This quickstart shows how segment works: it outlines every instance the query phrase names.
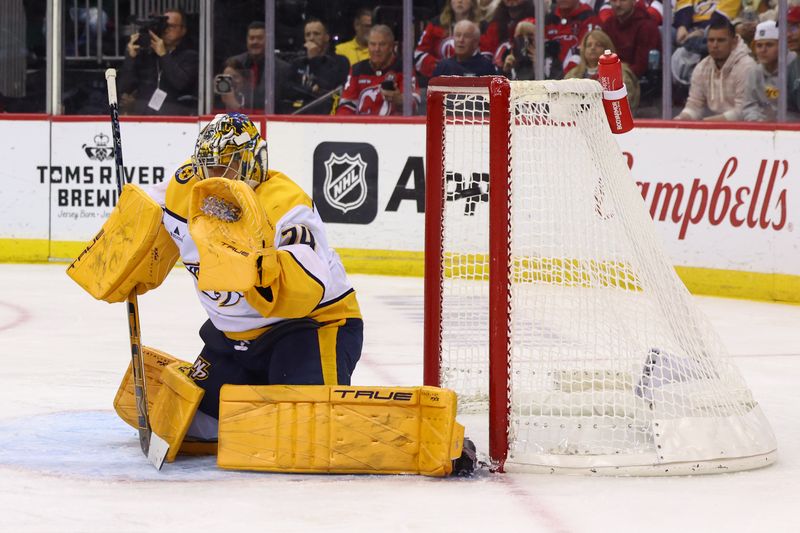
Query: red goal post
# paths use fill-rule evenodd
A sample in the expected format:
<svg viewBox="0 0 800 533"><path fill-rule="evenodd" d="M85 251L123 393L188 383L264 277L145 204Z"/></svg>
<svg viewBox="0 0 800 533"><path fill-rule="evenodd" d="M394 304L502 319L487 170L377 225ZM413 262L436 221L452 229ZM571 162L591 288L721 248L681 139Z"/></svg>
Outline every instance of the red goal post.
<svg viewBox="0 0 800 533"><path fill-rule="evenodd" d="M464 93L472 92L486 96L488 103L489 150L492 155L489 162L489 171L493 183L501 185L490 196L490 262L490 272L499 272L505 279L494 278L490 283L496 289L490 293L490 323L493 327L490 336L490 350L500 350L490 359L489 378L490 407L506 405L508 397L508 362L505 353L508 342L508 331L506 327L508 299L508 200L510 167L509 138L511 133L509 108L510 84L504 76L486 77L448 77L431 79L428 88L428 98L426 152L426 217L425 258L439 257L437 260L426 260L425 269L424 384L440 386L440 338L441 310L438 303L441 292L442 270L442 225L439 218L443 212L445 172L444 165L444 129L445 125L444 100L447 89L457 88ZM507 450L508 409L501 408L491 412L489 420L490 444L490 457L502 466Z"/></svg>

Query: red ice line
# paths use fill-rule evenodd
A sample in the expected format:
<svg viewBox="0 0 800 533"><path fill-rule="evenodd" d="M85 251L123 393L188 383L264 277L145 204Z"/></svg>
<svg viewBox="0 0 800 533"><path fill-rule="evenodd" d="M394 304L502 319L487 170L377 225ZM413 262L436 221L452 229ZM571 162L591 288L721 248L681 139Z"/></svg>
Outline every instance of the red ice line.
<svg viewBox="0 0 800 533"><path fill-rule="evenodd" d="M0 301L0 305L12 309L17 315L12 321L6 324L0 324L0 331L10 330L26 322L31 318L30 315L26 309L15 304Z"/></svg>
<svg viewBox="0 0 800 533"><path fill-rule="evenodd" d="M546 531L557 533L567 533L571 530L561 519L558 515L549 509L531 492L511 477L511 474L499 474L501 483L506 486L510 494L518 499L526 511L532 515Z"/></svg>

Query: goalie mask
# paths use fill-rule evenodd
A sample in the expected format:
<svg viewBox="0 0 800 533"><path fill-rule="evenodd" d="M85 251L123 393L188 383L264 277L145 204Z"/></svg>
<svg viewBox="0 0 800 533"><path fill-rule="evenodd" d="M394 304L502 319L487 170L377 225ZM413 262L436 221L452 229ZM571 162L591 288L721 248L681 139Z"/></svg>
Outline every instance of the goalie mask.
<svg viewBox="0 0 800 533"><path fill-rule="evenodd" d="M223 177L245 181L254 186L264 181L267 176L267 144L261 137L253 123L245 114L233 113L219 114L203 129L198 137L192 159L195 173L202 179L209 177Z"/></svg>

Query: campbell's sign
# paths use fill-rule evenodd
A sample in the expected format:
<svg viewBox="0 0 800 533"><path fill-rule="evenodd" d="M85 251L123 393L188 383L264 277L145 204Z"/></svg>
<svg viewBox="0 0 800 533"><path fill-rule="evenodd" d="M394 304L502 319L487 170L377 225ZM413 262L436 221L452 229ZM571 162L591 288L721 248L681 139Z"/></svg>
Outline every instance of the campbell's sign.
<svg viewBox="0 0 800 533"><path fill-rule="evenodd" d="M732 155L723 164L712 185L707 185L711 180L706 177L696 177L688 185L681 182L660 180L656 178L636 182L652 218L657 221L671 221L679 226L677 238L683 241L692 226L704 221L713 226L727 225L733 228L745 228L778 231L786 227L788 214L787 191L790 184L788 179L790 164L786 159L761 160L755 175L741 171L738 157ZM624 152L632 172L635 164L632 153Z"/></svg>

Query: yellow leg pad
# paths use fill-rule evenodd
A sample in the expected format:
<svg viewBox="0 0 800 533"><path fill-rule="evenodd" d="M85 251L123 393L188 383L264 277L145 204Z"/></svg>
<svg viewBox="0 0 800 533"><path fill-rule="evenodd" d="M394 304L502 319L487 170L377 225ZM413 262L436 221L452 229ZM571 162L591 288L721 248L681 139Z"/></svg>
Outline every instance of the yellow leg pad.
<svg viewBox="0 0 800 533"><path fill-rule="evenodd" d="M228 469L282 472L390 474L420 474L432 476L446 476L452 472L452 460L461 456L464 428L455 421L457 395L451 390L429 387L402 388L398 387L298 386L244 386L224 385L221 391L220 404L218 466Z"/></svg>
<svg viewBox="0 0 800 533"><path fill-rule="evenodd" d="M161 387L161 373L170 363L179 362L185 364L189 364L166 353L150 347L142 346L142 353L145 370L146 387L148 402L148 412L152 411L155 399ZM135 391L131 364L130 362L114 399L114 408L121 419L134 428L138 428L138 417L135 398Z"/></svg>
<svg viewBox="0 0 800 533"><path fill-rule="evenodd" d="M177 455L187 431L193 419L204 393L187 374L191 367L188 363L176 362L167 366L161 374L162 385L154 401L153 409L149 413L152 430L169 443L169 451L166 457L166 462L172 462Z"/></svg>

